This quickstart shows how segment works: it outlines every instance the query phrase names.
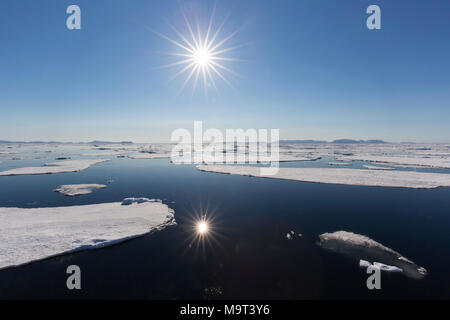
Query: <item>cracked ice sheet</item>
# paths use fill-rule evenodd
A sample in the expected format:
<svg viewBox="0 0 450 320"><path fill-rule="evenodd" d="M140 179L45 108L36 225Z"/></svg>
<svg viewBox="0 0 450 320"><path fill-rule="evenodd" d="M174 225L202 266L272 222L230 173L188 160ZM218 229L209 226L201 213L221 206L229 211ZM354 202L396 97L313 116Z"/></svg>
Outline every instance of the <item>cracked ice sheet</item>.
<svg viewBox="0 0 450 320"><path fill-rule="evenodd" d="M440 187L450 187L450 174L430 173L403 171L371 170L359 169L337 168L279 168L277 174L269 176L260 175L260 167L219 165L200 165L196 167L201 171L257 177L291 180L306 182L368 186L393 187L414 188L428 189Z"/></svg>
<svg viewBox="0 0 450 320"><path fill-rule="evenodd" d="M83 159L81 160L74 160L60 161L53 163L48 163L43 166L39 167L28 167L13 169L5 171L0 172L0 176L30 175L49 174L61 173L76 172L84 170L96 164L108 161L111 161L108 159Z"/></svg>
<svg viewBox="0 0 450 320"><path fill-rule="evenodd" d="M124 199L124 206L121 202L78 206L28 209L16 208L0 208L0 269L43 259L64 253L97 248L110 245L142 235L154 230L159 230L166 226L174 224L174 211L164 204L157 200L141 199L132 199Z"/></svg>

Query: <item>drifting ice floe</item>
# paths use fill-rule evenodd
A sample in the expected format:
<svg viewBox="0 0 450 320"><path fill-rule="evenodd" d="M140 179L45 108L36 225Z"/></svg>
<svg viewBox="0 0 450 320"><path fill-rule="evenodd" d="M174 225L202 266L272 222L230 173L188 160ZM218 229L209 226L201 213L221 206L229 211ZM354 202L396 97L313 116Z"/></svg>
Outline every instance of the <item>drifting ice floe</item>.
<svg viewBox="0 0 450 320"><path fill-rule="evenodd" d="M98 184L76 184L72 185L62 185L58 187L58 188L53 191L58 192L64 195L73 197L76 196L88 194L92 193L95 189L103 189L108 187L106 185Z"/></svg>
<svg viewBox="0 0 450 320"><path fill-rule="evenodd" d="M400 165L412 167L420 167L443 168L450 168L450 158L437 158L410 156L412 157L402 156L393 156L371 155L355 155L353 156L344 156L340 158L340 160L347 161L366 161L376 163L381 163L389 165Z"/></svg>
<svg viewBox="0 0 450 320"><path fill-rule="evenodd" d="M406 171L368 170L361 169L335 168L279 168L277 174L268 176L261 175L259 167L241 166L213 165L200 165L196 167L201 171L257 177L291 180L307 182L370 186L390 187L421 188L428 189L440 187L446 187L450 186L450 174L429 173Z"/></svg>
<svg viewBox="0 0 450 320"><path fill-rule="evenodd" d="M344 162L329 162L328 165L333 166L350 166L351 164L352 163Z"/></svg>
<svg viewBox="0 0 450 320"><path fill-rule="evenodd" d="M363 165L364 168L371 170L395 170L395 168L385 167L377 166L367 165Z"/></svg>
<svg viewBox="0 0 450 320"><path fill-rule="evenodd" d="M138 154L128 155L128 158L133 159L157 159L170 158L171 156L170 154L162 153L140 153Z"/></svg>
<svg viewBox="0 0 450 320"><path fill-rule="evenodd" d="M119 202L79 206L28 209L18 208L0 208L0 268L15 266L42 259L64 253L107 246L145 234L153 230L159 230L174 223L174 211L160 201L143 198L137 199L132 198L124 200L123 204Z"/></svg>
<svg viewBox="0 0 450 320"><path fill-rule="evenodd" d="M97 152L91 152L80 154L83 156L105 156L103 157L110 156L117 156L124 155L124 152L114 151L99 151Z"/></svg>
<svg viewBox="0 0 450 320"><path fill-rule="evenodd" d="M110 161L109 159L83 159L81 160L70 160L51 163L46 164L40 167L29 167L13 169L5 171L0 172L0 176L30 175L48 174L61 173L76 172L84 170L96 164L103 162Z"/></svg>
<svg viewBox="0 0 450 320"><path fill-rule="evenodd" d="M387 271L398 271L392 267L396 267L402 270L404 274L411 278L420 279L426 276L427 270L417 265L413 262L404 257L397 252L375 241L368 237L350 232L342 231L331 233L324 233L319 236L320 240L319 245L323 248L349 257L357 260L372 261L376 261L379 267ZM368 266L364 261L362 266Z"/></svg>
<svg viewBox="0 0 450 320"><path fill-rule="evenodd" d="M279 162L296 162L311 161L315 161L321 159L321 156L317 155L313 155L297 153L292 153L290 152L284 153L280 150L279 158Z"/></svg>

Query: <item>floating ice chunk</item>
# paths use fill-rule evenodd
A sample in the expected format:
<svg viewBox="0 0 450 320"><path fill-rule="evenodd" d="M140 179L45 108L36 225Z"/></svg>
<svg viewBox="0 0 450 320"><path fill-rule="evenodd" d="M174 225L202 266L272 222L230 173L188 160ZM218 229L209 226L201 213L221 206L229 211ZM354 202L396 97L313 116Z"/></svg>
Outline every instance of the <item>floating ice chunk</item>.
<svg viewBox="0 0 450 320"><path fill-rule="evenodd" d="M130 205L136 203L141 204L139 203L152 202L161 201L159 200L144 198L127 198L122 201L121 205L125 206Z"/></svg>
<svg viewBox="0 0 450 320"><path fill-rule="evenodd" d="M170 158L171 156L170 154L164 153L140 153L138 154L128 155L128 158L133 159L157 159Z"/></svg>
<svg viewBox="0 0 450 320"><path fill-rule="evenodd" d="M329 162L328 165L333 166L350 166L351 164L352 163L344 162Z"/></svg>
<svg viewBox="0 0 450 320"><path fill-rule="evenodd" d="M41 167L27 167L9 170L0 172L0 176L30 175L49 174L75 172L81 171L87 169L92 166L99 163L110 161L109 159L83 159L81 160L72 160L62 161L54 163L48 163Z"/></svg>
<svg viewBox="0 0 450 320"><path fill-rule="evenodd" d="M385 167L379 166L367 165L363 165L364 168L371 170L395 170L395 168Z"/></svg>
<svg viewBox="0 0 450 320"><path fill-rule="evenodd" d="M320 241L318 244L323 248L349 257L360 261L360 266L367 266L368 261L378 261L376 266L383 270L388 271L400 272L393 267L403 270L404 274L411 278L420 279L427 275L427 271L413 262L405 258L397 252L375 241L368 237L350 232L342 231L331 233L324 233L319 236Z"/></svg>
<svg viewBox="0 0 450 320"><path fill-rule="evenodd" d="M219 173L240 175L254 177L259 177L321 183L370 186L391 187L416 188L430 189L440 187L446 187L450 186L450 174L431 173L404 171L370 170L342 168L279 168L277 174L268 176L260 174L260 167L242 166L212 165L200 165L196 167L202 171Z"/></svg>
<svg viewBox="0 0 450 320"><path fill-rule="evenodd" d="M134 201L129 205L124 206L120 202L78 206L27 209L19 208L0 208L0 268L15 266L69 252L97 248L110 245L145 234L154 230L160 230L169 225L175 224L174 217L174 211L161 202L140 198L139 201Z"/></svg>
<svg viewBox="0 0 450 320"><path fill-rule="evenodd" d="M122 151L100 151L96 152L93 152L83 153L82 156L118 156L118 157L120 156L124 157L124 152Z"/></svg>
<svg viewBox="0 0 450 320"><path fill-rule="evenodd" d="M433 158L428 157L408 156L395 156L373 155L355 155L351 156L344 156L339 159L349 161L365 161L377 163L382 163L390 165L394 164L410 166L426 167L441 168L450 168L450 159L445 157Z"/></svg>
<svg viewBox="0 0 450 320"><path fill-rule="evenodd" d="M359 263L359 266L363 268L366 268L372 265L371 263L365 260L363 260L361 259Z"/></svg>
<svg viewBox="0 0 450 320"><path fill-rule="evenodd" d="M103 189L108 187L106 185L98 184L76 184L72 185L62 185L58 187L58 188L53 191L58 192L64 195L73 197L76 196L88 194L92 193L95 189Z"/></svg>
<svg viewBox="0 0 450 320"><path fill-rule="evenodd" d="M295 232L293 231L291 231L286 234L286 239L289 240L293 240L295 236ZM298 238L302 238L304 236L300 233L298 233L297 236Z"/></svg>
<svg viewBox="0 0 450 320"><path fill-rule="evenodd" d="M315 161L321 159L321 156L307 155L301 154L281 153L279 155L279 162L292 162L311 161Z"/></svg>
<svg viewBox="0 0 450 320"><path fill-rule="evenodd" d="M0 156L7 156L11 155L18 154L17 152L5 151L0 151Z"/></svg>

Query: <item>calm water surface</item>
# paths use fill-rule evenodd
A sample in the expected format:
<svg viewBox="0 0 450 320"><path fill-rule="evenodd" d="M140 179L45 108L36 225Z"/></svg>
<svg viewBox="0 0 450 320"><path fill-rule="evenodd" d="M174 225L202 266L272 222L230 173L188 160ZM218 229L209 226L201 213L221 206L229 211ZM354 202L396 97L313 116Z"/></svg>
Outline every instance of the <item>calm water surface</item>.
<svg viewBox="0 0 450 320"><path fill-rule="evenodd" d="M175 166L165 159L155 160L115 159L78 173L32 176L0 177L0 206L17 207L38 207L78 205L120 201L127 196L158 198L175 210L177 225L112 247L65 255L15 268L0 271L0 298L56 298L73 299L84 298L209 299L260 298L264 299L395 298L450 298L450 188L440 188L433 190L418 190L319 184L225 175L197 171L193 165ZM322 249L316 245L319 233L339 231L349 231L366 235L399 252L428 270L430 275L423 280L412 280L400 274L382 274L382 290L375 292L367 290L365 270L360 269L355 261ZM192 233L191 214L207 211L214 219L215 237L204 245L190 244ZM70 198L51 191L61 184L88 183L104 183L114 180L107 188L82 197ZM74 292L66 289L66 267L73 264L80 266L82 273L82 290ZM316 162L287 163L282 166L327 166L328 158ZM0 169L32 164L34 160L24 160L19 166L7 161L0 164ZM286 233L292 230L304 236L290 241L286 239ZM355 162L352 166L361 168L361 163Z"/></svg>

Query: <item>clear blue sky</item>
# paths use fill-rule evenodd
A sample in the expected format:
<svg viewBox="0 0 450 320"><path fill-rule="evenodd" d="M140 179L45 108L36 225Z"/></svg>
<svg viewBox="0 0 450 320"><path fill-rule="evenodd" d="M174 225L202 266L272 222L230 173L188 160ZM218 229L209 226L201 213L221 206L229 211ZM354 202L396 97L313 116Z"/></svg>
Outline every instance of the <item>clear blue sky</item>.
<svg viewBox="0 0 450 320"><path fill-rule="evenodd" d="M379 138L391 141L450 142L450 0L421 1L311 0L262 1L258 0L218 0L216 26L231 11L223 36L243 26L241 31L230 41L230 45L247 44L229 55L244 62L226 62L227 66L242 76L227 75L235 90L217 79L219 94L211 90L206 96L202 90L193 91L189 86L178 95L182 79L168 82L178 69L161 69L155 68L173 60L160 52L178 52L177 48L148 30L148 27L176 38L166 21L170 21L185 34L177 0L136 0L130 1L82 0L1 0L0 6L0 139L82 141L97 139L116 140L132 140L138 142L169 141L171 132L177 128L192 129L194 120L203 120L206 127L227 128L279 128L283 139ZM196 14L203 27L213 6L213 0L180 1L191 16ZM70 31L66 28L66 8L71 4L80 5L82 12L82 30ZM371 4L378 4L382 11L382 30L371 31L366 28L366 8Z"/></svg>

